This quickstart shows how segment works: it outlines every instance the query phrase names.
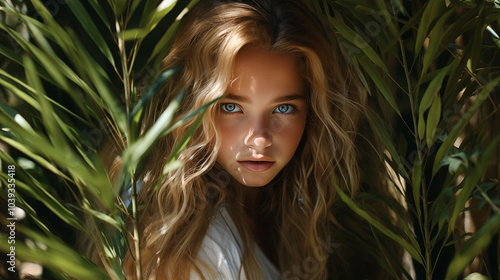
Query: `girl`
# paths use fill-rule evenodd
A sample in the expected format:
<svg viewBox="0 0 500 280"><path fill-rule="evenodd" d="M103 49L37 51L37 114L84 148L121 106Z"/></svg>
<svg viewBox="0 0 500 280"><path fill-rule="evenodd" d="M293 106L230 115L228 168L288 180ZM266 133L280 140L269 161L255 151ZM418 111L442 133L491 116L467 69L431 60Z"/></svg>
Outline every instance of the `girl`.
<svg viewBox="0 0 500 280"><path fill-rule="evenodd" d="M336 198L334 184L349 192L355 192L359 184L359 168L356 161L355 137L359 119L363 111L365 100L365 91L344 59L336 42L328 42L318 26L317 21L299 1L259 0L201 0L188 14L164 63L165 69L181 66L180 70L149 109L145 126L150 126L183 87L188 89L176 118L182 119L205 104L221 96L221 100L208 108L202 122L178 158L183 163L182 167L171 172L161 181L162 168L172 151L195 121L188 122L165 137L155 146L142 175L141 202L144 206L141 223L141 254L144 279L326 279L326 262L334 247L330 226L334 218L330 210ZM135 276L134 257L128 254L124 264L128 279ZM154 190L160 180L159 189Z"/></svg>

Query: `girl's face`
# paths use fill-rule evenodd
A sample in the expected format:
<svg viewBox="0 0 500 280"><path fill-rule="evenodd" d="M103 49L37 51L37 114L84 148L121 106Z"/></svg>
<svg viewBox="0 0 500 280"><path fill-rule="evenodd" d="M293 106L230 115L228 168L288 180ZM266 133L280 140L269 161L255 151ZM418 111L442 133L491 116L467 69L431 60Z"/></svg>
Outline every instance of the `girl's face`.
<svg viewBox="0 0 500 280"><path fill-rule="evenodd" d="M258 187L268 184L283 168L292 158L302 137L306 123L308 106L306 85L302 77L297 59L289 54L261 50L253 48L244 48L237 55L233 72L233 81L228 89L226 97L220 101L216 121L222 139L221 146L217 161L232 177L245 186Z"/></svg>

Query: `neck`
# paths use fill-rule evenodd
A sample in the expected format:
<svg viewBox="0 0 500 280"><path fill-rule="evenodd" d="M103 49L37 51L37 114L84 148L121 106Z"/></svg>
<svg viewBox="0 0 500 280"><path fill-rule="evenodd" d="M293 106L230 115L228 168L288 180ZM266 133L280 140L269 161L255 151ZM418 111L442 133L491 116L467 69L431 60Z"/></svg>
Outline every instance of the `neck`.
<svg viewBox="0 0 500 280"><path fill-rule="evenodd" d="M251 237L270 260L277 266L278 266L275 244L273 242L274 238L270 238L276 229L276 226L272 214L268 213L264 213L265 211L266 204L269 203L267 197L269 189L274 186L270 185L259 187L250 187L240 184L234 180L232 187L239 189L236 193L240 194L236 197L236 203L241 206L240 210L243 217L238 217L247 229L251 235Z"/></svg>

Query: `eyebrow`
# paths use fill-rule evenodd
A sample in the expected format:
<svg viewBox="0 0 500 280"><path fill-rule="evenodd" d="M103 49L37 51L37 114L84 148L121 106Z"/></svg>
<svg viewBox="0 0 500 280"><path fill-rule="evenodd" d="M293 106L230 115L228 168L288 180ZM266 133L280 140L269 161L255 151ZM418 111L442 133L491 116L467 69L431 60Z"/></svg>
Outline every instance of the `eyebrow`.
<svg viewBox="0 0 500 280"><path fill-rule="evenodd" d="M276 103L278 103L291 101L298 100L305 100L306 96L302 94L293 94L291 95L281 96L276 98L271 102ZM232 94L228 93L224 98L238 102L247 103L249 102L249 98L242 96Z"/></svg>

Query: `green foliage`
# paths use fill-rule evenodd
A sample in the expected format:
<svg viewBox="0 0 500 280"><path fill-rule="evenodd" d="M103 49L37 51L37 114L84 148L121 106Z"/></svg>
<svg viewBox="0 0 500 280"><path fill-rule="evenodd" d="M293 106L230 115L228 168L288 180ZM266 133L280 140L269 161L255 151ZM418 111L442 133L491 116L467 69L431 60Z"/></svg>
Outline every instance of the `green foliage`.
<svg viewBox="0 0 500 280"><path fill-rule="evenodd" d="M177 69L157 74L161 60L166 54L179 23L178 16L197 1L164 1L116 0L56 1L55 6L44 6L42 1L0 0L0 142L1 184L6 187L15 178L16 205L24 210L28 218L18 222L16 230L24 239L38 242L25 242L19 237L16 241L16 255L20 260L40 263L52 273L52 278L95 279L125 279L120 262L128 249L138 250L137 226L131 233L123 222L130 217L137 222L137 211L135 175L153 143L180 124L171 122L184 93L181 93L148 132L140 133L144 107ZM497 2L468 0L404 1L317 0L308 2L320 17L329 36L336 36L370 94L372 109L368 115L369 124L382 141L391 181L404 181L405 190L400 190L404 208L391 200L365 194L352 198L337 188L340 199L371 226L381 251L390 252L379 238L381 234L397 243L413 258L418 279L454 279L460 276L471 261L487 248L500 227L498 172L499 151L498 120L500 70L499 7ZM99 267L71 248L70 243L44 215L49 215L72 230L84 232L90 236L105 266ZM120 180L115 184L111 183L96 149L111 135L121 144L123 164ZM462 214L480 209L489 210L487 220L475 233L457 234L457 222ZM370 210L365 202L370 199L384 202L400 220L396 225ZM389 263L400 262L400 256L384 254L378 261L395 276L411 274ZM138 87L144 77L158 76L145 91ZM1 233L0 250L9 252L8 235ZM199 123L207 105L180 122L193 118ZM165 172L179 166L174 154L164 168ZM129 191L132 195L131 205L126 207L120 196ZM176 149L181 150L189 139L194 126ZM445 259L444 250L453 250L453 257ZM467 206L471 199L479 201L474 207ZM9 166L16 166L15 174L7 171ZM8 199L8 193L2 188L2 199ZM134 233L135 243L127 244ZM468 279L482 276L472 273ZM85 216L91 227L80 218Z"/></svg>
<svg viewBox="0 0 500 280"><path fill-rule="evenodd" d="M313 5L317 14L323 17L326 30L335 30L346 54L360 74L371 96L370 101L374 105L368 117L369 122L385 148L385 158L392 178L401 178L405 183L402 199L406 209L391 207L397 217L410 217L410 221L402 219L395 225L382 223L381 218L365 209L364 200L350 197L337 188L341 200L382 234L395 241L413 258L418 279L457 279L473 259L486 250L495 234L499 231L498 174L500 137L498 128L499 108L498 88L500 79L498 36L496 32L500 26L500 10L497 3L492 1L337 1L321 0ZM478 211L478 207L465 207L473 198L479 200L480 208L491 216L477 231L457 236L457 219L466 212ZM445 259L444 250L455 251L453 258ZM498 263L491 263L485 268L495 271ZM464 243L457 250L452 246L458 242ZM393 255L393 261L400 262L400 255ZM414 230L397 230L407 227L408 223ZM485 184L489 185L487 191L482 189ZM389 198L384 203L391 206ZM394 270L391 275L399 275Z"/></svg>
<svg viewBox="0 0 500 280"><path fill-rule="evenodd" d="M202 112L206 106L178 123L172 121L183 94L176 99L149 130L139 136L144 108L161 87L178 69L168 70L164 73L157 73L161 59L167 51L179 22L178 16L197 1L58 1L51 4L36 0L27 3L23 1L0 1L0 62L2 66L0 73L0 143L8 145L0 150L1 184L15 191L15 205L26 212L27 218L16 222L16 234L15 252L18 260L39 263L51 273L51 277L65 279L124 279L121 262L127 250L137 249L140 238L137 233L137 211L135 174L156 141L177 126ZM98 266L73 249L70 239L50 224L55 220L66 225L72 231L79 231L89 235L105 267ZM121 145L123 163L120 179L116 184L111 182L98 153L97 149L112 137ZM159 76L140 97L138 87L146 77ZM10 252L9 235L0 234L0 250ZM131 191L131 205L126 207L120 196ZM133 234L124 222L129 216L135 221ZM2 198L6 200L13 196L2 189ZM167 168L178 168L174 157ZM13 208L2 219L14 217ZM127 244L132 233L134 244ZM38 211L48 215L44 218ZM140 273L140 260L137 269Z"/></svg>

